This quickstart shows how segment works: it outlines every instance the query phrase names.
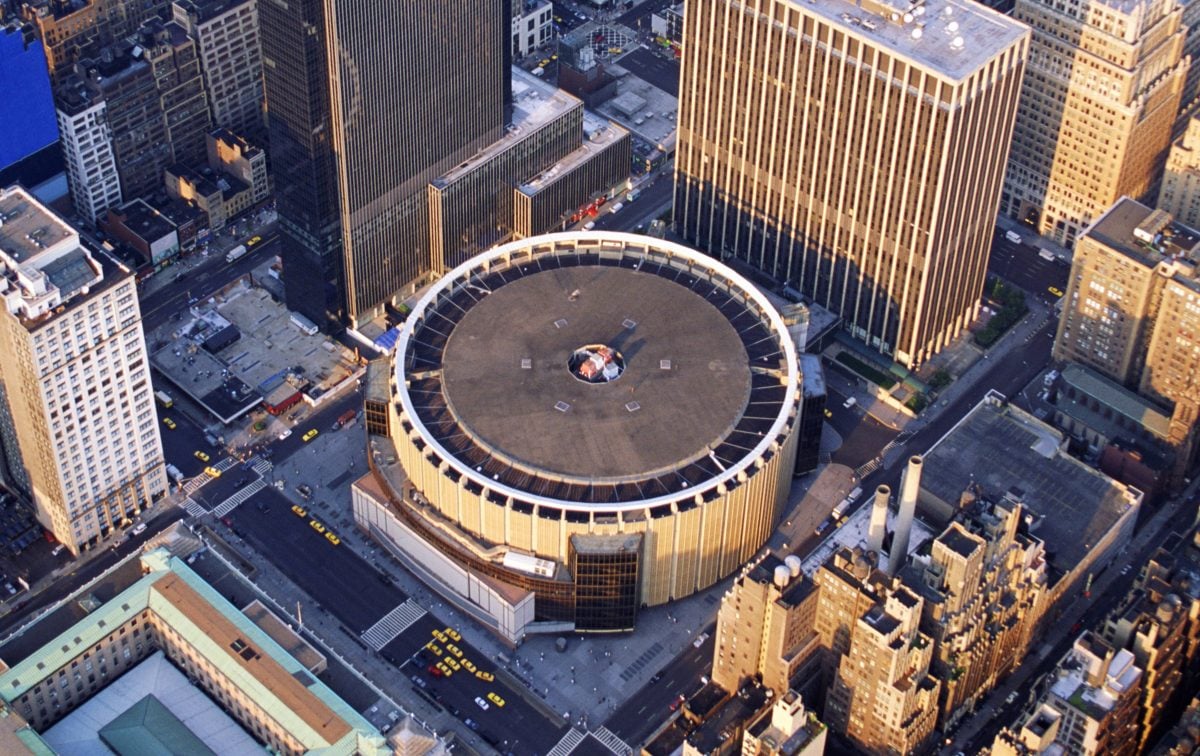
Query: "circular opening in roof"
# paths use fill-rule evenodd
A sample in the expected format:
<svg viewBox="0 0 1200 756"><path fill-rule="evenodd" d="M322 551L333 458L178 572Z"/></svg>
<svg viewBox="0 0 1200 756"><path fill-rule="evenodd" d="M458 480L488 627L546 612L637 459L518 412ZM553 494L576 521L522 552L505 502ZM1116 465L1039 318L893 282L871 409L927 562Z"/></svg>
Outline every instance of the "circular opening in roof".
<svg viewBox="0 0 1200 756"><path fill-rule="evenodd" d="M608 346L599 344L589 344L574 350L568 360L568 369L575 378L586 383L597 384L607 383L615 380L623 374L625 367L624 359L618 351Z"/></svg>

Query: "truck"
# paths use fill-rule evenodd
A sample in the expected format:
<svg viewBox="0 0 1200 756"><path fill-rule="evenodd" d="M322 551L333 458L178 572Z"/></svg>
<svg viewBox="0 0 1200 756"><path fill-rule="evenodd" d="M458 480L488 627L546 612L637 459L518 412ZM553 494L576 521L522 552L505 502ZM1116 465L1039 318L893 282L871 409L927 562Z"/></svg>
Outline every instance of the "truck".
<svg viewBox="0 0 1200 756"><path fill-rule="evenodd" d="M173 405L173 399L166 391L158 390L154 392L154 394L160 406L165 409L170 409Z"/></svg>
<svg viewBox="0 0 1200 756"><path fill-rule="evenodd" d="M169 476L174 482L179 483L184 477L182 472L174 464L166 464L166 470Z"/></svg>
<svg viewBox="0 0 1200 756"><path fill-rule="evenodd" d="M337 430L353 422L357 418L357 413L355 410L351 409L340 415L332 426L332 430Z"/></svg>
<svg viewBox="0 0 1200 756"><path fill-rule="evenodd" d="M245 245L238 245L228 252L225 257L227 263L231 263L243 256L247 253L247 249Z"/></svg>
<svg viewBox="0 0 1200 756"><path fill-rule="evenodd" d="M1021 235L1011 230L1005 232L1005 236L1007 240L1015 244L1021 244L1023 240Z"/></svg>
<svg viewBox="0 0 1200 756"><path fill-rule="evenodd" d="M848 509L858 498L862 492L862 487L855 487L847 497L840 502L833 510L830 517L835 522L840 520L845 516Z"/></svg>

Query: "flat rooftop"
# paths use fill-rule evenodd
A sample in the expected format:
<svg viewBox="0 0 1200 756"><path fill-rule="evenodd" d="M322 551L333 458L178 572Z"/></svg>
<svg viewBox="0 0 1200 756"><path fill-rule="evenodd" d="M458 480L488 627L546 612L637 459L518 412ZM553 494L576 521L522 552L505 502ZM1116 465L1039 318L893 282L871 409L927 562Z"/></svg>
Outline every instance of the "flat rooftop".
<svg viewBox="0 0 1200 756"><path fill-rule="evenodd" d="M1145 398L1086 367L1075 363L1070 363L1063 368L1061 376L1063 382L1094 398L1117 414L1140 426L1155 436L1165 439L1169 432L1170 416ZM1100 412L1060 394L1054 405L1066 414L1079 418L1093 427L1102 422L1105 427L1112 427L1117 435L1123 435L1126 430Z"/></svg>
<svg viewBox="0 0 1200 756"><path fill-rule="evenodd" d="M170 234L174 229L174 225L160 213L143 200L138 199L127 204L118 211L125 216L124 226L148 242L152 242Z"/></svg>
<svg viewBox="0 0 1200 756"><path fill-rule="evenodd" d="M1099 218L1084 234L1084 238L1090 238L1143 264L1151 267L1168 258L1178 256L1200 261L1200 234L1186 226L1171 220L1163 213L1127 197L1122 197ZM1156 244L1134 234L1139 227L1144 227L1147 232L1156 231L1162 235Z"/></svg>
<svg viewBox="0 0 1200 756"><path fill-rule="evenodd" d="M529 274L496 290L472 307L449 335L444 358L444 391L450 410L464 430L498 455L552 475L617 481L667 470L708 453L736 426L749 405L751 381L750 361L736 329L722 312L692 290L667 279L622 267L574 267ZM567 366L572 351L591 344L609 345L624 359L625 371L612 382L596 384L579 379Z"/></svg>
<svg viewBox="0 0 1200 756"><path fill-rule="evenodd" d="M470 158L436 179L432 185L443 187L451 184L472 172L480 165L502 154L546 125L563 117L574 109L582 109L583 105L581 101L563 90L558 89L514 65L512 71L513 116L511 125L502 137L478 152Z"/></svg>
<svg viewBox="0 0 1200 756"><path fill-rule="evenodd" d="M574 169L592 159L595 155L606 147L628 136L629 132L623 127L614 122L599 117L585 111L584 120L584 140L581 145L556 163L520 186L520 191L531 196L551 185L559 178L570 173Z"/></svg>
<svg viewBox="0 0 1200 756"><path fill-rule="evenodd" d="M0 250L17 264L24 264L34 259L45 250L75 235L75 231L56 216L46 210L21 188L0 191Z"/></svg>
<svg viewBox="0 0 1200 756"><path fill-rule="evenodd" d="M291 323L291 313L264 289L251 286L241 278L207 302L196 304L180 321L167 321L147 337L154 366L178 388L194 398L224 422L229 422L255 405L282 381L283 376L290 372L303 376L312 386L305 391L314 398L343 382L360 370L349 351L322 334L308 335ZM235 326L240 337L210 352L201 345L230 326Z"/></svg>
<svg viewBox="0 0 1200 756"><path fill-rule="evenodd" d="M845 0L793 0L792 4L798 11L815 16L872 46L889 50L933 72L953 80L963 80L1002 50L1029 33L1028 27L980 4L961 0L859 0L852 2Z"/></svg>
<svg viewBox="0 0 1200 756"><path fill-rule="evenodd" d="M984 496L996 499L1011 491L1027 510L1041 519L1031 531L1045 542L1051 565L1068 575L1139 500L1133 490L1061 451L1062 434L1014 406L985 399L925 454L921 482L921 499L930 496L955 505L964 491L973 484L982 487Z"/></svg>

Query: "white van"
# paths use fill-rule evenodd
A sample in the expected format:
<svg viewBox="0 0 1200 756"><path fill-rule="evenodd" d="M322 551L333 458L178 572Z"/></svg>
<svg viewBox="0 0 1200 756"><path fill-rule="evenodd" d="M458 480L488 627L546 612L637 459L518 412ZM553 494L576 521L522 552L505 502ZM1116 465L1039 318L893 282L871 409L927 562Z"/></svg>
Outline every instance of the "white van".
<svg viewBox="0 0 1200 756"><path fill-rule="evenodd" d="M1049 262L1053 262L1057 259L1054 253L1045 249L1041 249L1038 253L1039 257Z"/></svg>
<svg viewBox="0 0 1200 756"><path fill-rule="evenodd" d="M1005 236L1007 240L1013 243L1017 244L1021 244L1023 240L1019 233L1010 230L1005 232Z"/></svg>
<svg viewBox="0 0 1200 756"><path fill-rule="evenodd" d="M589 221L583 226L584 230L592 230L595 226L595 221Z"/></svg>

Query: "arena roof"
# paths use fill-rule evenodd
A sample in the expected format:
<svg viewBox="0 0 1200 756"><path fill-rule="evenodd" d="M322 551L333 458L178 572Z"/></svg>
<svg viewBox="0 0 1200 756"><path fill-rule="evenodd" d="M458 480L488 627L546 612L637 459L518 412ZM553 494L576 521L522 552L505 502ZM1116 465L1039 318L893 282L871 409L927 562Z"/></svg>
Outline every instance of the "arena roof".
<svg viewBox="0 0 1200 756"><path fill-rule="evenodd" d="M406 323L396 355L405 377L398 399L438 455L478 485L535 504L653 504L708 490L721 480L737 485L737 475L755 462L782 433L798 397L795 349L777 312L747 281L715 260L680 245L627 233L572 233L536 237L505 245L461 265L424 296ZM599 344L617 351L625 371L610 382L586 383L567 367L574 350Z"/></svg>

